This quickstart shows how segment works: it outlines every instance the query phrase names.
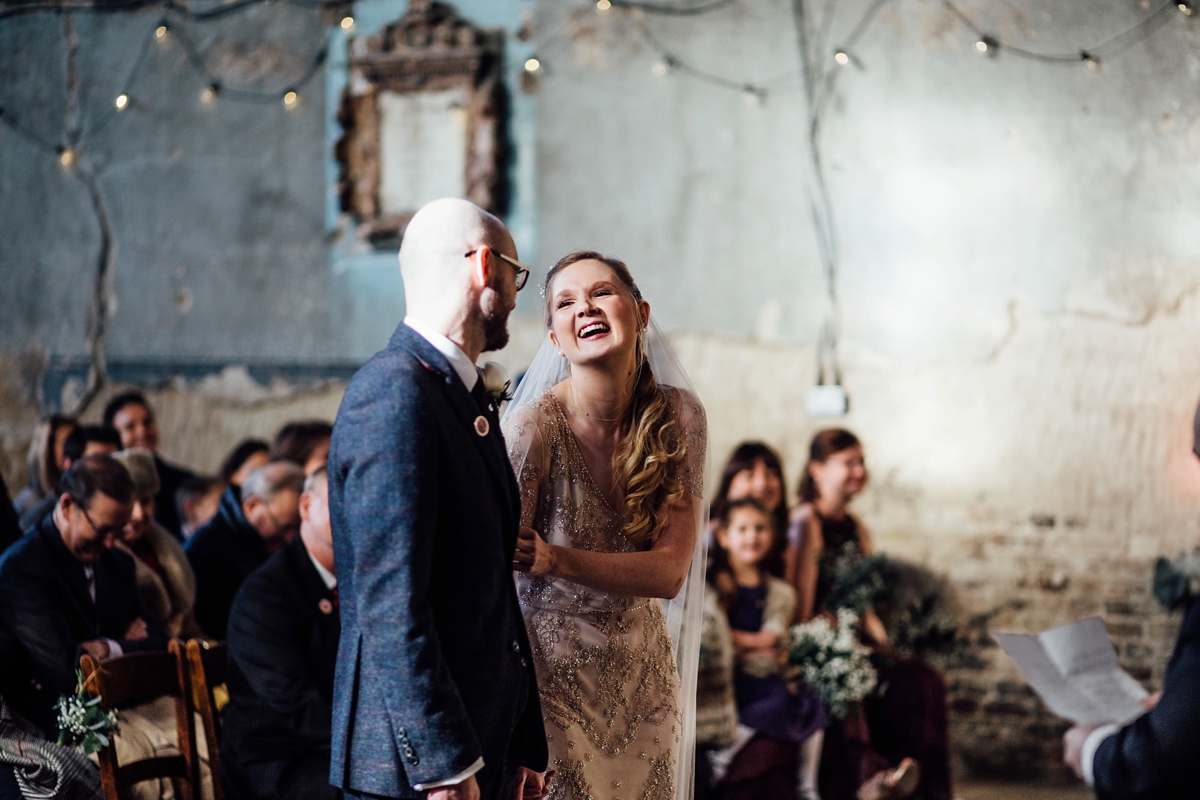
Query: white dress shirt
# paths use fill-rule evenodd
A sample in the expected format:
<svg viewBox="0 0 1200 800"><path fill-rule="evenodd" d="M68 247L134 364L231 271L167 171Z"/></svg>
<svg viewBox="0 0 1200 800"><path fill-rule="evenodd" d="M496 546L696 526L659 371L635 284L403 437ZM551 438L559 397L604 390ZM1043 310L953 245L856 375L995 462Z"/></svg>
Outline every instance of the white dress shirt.
<svg viewBox="0 0 1200 800"><path fill-rule="evenodd" d="M468 390L472 390L479 379L479 373L476 366L459 346L447 337L433 329L428 325L410 316L406 316L403 322L423 337L436 349L445 356Z"/></svg>
<svg viewBox="0 0 1200 800"><path fill-rule="evenodd" d="M447 337L411 316L406 316L403 322L424 338L436 349L445 356L468 390L472 390L480 378L476 366L459 346ZM483 759L479 758L464 771L448 779L412 785L415 791L429 791L459 784L477 773L484 765Z"/></svg>

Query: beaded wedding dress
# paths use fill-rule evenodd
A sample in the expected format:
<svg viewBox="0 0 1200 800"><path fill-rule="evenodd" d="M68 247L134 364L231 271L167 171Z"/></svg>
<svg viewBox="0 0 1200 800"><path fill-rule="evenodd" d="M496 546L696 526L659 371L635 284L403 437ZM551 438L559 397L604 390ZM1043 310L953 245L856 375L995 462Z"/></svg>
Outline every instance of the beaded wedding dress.
<svg viewBox="0 0 1200 800"><path fill-rule="evenodd" d="M688 582L675 600L620 596L553 577L517 575L517 588L531 642L554 777L549 782L551 800L677 800L691 797L694 750L695 679L703 586L703 536L699 537ZM521 392L504 417L505 440L521 490L522 526L533 528L550 544L608 553L634 552L649 547L622 535L623 510L608 499L593 480L560 403L550 391L521 403ZM703 408L690 389L660 384L674 408L687 453L673 474L702 509L706 447L706 422ZM698 532L705 521L697 517Z"/></svg>

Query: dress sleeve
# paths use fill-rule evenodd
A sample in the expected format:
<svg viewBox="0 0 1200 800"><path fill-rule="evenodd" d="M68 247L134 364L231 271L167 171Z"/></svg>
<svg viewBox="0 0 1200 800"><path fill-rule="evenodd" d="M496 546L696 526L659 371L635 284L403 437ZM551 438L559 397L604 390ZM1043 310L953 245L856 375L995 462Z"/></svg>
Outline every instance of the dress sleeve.
<svg viewBox="0 0 1200 800"><path fill-rule="evenodd" d="M682 460L674 468L673 475L681 481L686 492L702 500L704 496L704 478L707 448L707 420L703 406L695 395L685 390L679 390L676 410L686 452Z"/></svg>
<svg viewBox="0 0 1200 800"><path fill-rule="evenodd" d="M515 410L504 418L502 428L510 462L519 485L521 502L521 527L532 527L538 504L540 486L549 469L548 459L549 454L540 424L542 415L538 409L538 404L534 403Z"/></svg>

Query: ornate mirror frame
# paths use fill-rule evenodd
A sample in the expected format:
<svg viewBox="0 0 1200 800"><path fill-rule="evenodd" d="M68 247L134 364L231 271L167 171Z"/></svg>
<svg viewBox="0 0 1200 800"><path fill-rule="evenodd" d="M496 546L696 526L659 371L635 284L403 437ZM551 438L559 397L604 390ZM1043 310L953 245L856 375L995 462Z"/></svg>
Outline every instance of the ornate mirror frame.
<svg viewBox="0 0 1200 800"><path fill-rule="evenodd" d="M463 197L494 213L505 214L508 191L505 180L507 152L506 139L507 98L502 77L504 32L482 30L460 17L450 5L430 0L412 0L409 10L399 20L373 35L349 40L349 77L337 116L344 132L334 151L339 165L338 193L341 211L355 216L357 241L378 250L396 250L404 229L417 208L385 211L381 199L381 120L380 95L385 92L409 95L462 88L465 99L462 109L454 109L464 126L466 147Z"/></svg>

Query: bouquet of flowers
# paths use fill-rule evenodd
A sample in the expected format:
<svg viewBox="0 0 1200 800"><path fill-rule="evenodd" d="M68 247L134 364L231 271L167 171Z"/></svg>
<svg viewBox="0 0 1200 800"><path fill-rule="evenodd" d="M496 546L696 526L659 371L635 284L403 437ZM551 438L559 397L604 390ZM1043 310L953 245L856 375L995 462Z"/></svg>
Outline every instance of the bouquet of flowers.
<svg viewBox="0 0 1200 800"><path fill-rule="evenodd" d="M110 744L110 736L117 731L116 711L100 709L101 696L91 696L85 687L82 675L77 669L77 686L73 695L60 697L55 707L58 711L57 725L59 729L58 744L62 746L70 746L82 751L84 755L91 755Z"/></svg>
<svg viewBox="0 0 1200 800"><path fill-rule="evenodd" d="M859 642L857 634L858 616L847 608L837 610L836 624L832 624L827 617L818 617L792 628L788 662L798 668L804 681L809 684L836 717L843 718L862 700L876 688L878 680L876 671L870 662L870 650Z"/></svg>

